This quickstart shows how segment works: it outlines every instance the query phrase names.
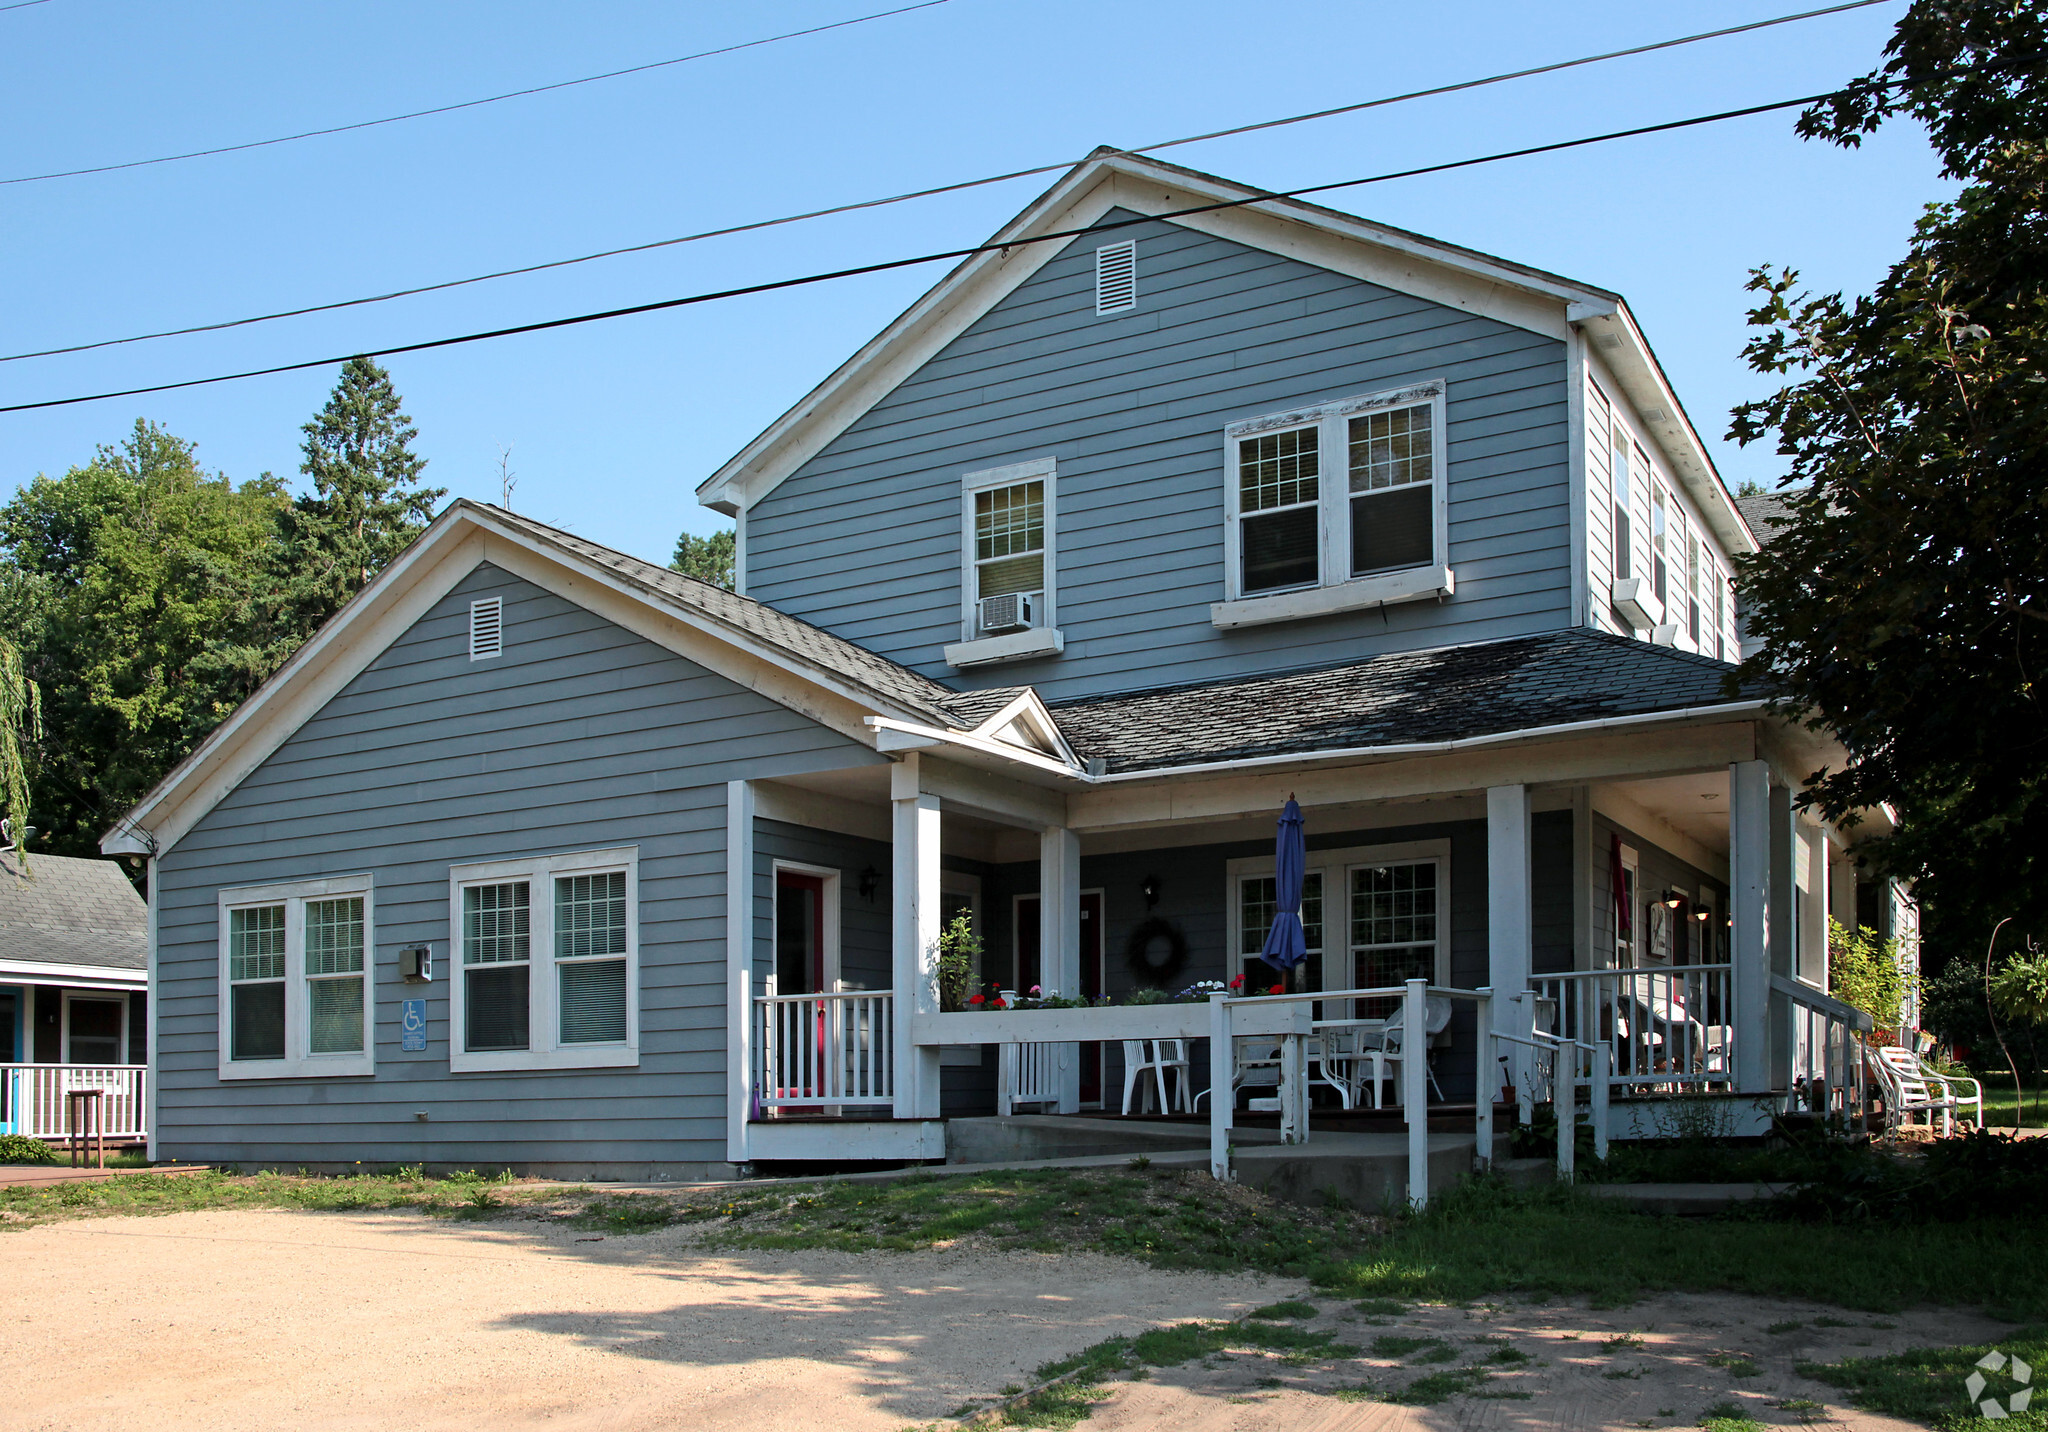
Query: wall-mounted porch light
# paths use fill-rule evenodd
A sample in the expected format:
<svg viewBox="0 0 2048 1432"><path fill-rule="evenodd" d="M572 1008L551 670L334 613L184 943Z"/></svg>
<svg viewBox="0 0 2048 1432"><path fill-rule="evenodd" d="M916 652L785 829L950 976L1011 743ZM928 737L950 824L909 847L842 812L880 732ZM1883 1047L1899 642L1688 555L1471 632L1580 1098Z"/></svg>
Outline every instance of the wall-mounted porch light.
<svg viewBox="0 0 2048 1432"><path fill-rule="evenodd" d="M874 866L870 865L861 871L858 877L858 891L861 897L872 904L878 889L880 875Z"/></svg>
<svg viewBox="0 0 2048 1432"><path fill-rule="evenodd" d="M1681 892L1674 890L1667 890L1661 898L1660 902L1667 908L1675 911L1685 903L1685 896Z"/></svg>
<svg viewBox="0 0 2048 1432"><path fill-rule="evenodd" d="M1160 896L1160 882L1157 876L1148 874L1141 881L1140 890L1148 909L1156 907Z"/></svg>

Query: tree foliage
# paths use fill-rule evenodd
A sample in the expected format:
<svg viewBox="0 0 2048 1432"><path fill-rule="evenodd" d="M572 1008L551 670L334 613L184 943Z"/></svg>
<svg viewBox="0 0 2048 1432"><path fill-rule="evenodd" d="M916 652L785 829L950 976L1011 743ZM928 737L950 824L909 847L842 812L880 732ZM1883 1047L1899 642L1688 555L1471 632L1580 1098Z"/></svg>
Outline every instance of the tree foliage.
<svg viewBox="0 0 2048 1432"><path fill-rule="evenodd" d="M1917 987L1917 958L1898 938L1882 939L1869 926L1851 930L1829 919L1828 991L1841 1001L1869 1015L1879 1031L1897 1031L1907 1003Z"/></svg>
<svg viewBox="0 0 2048 1432"><path fill-rule="evenodd" d="M1767 643L1741 675L1770 684L1786 707L1836 731L1854 761L1819 773L1810 795L1831 820L1889 803L1904 819L1898 831L1861 847L1884 871L1916 878L1936 929L1959 948L2007 913L2032 934L2048 933L2048 723L2040 681L2048 650L2048 187L2047 27L2042 0L1916 0L1899 24L1882 68L1800 118L1801 133L1850 147L1895 114L1924 121L1949 175L1965 183L1955 201L1928 207L1905 254L1867 297L1801 293L1794 271L1757 270L1748 361L1759 372L1788 379L1775 394L1737 409L1731 435L1745 444L1773 437L1789 464L1789 517L1765 550L1736 564L1750 632Z"/></svg>
<svg viewBox="0 0 2048 1432"><path fill-rule="evenodd" d="M418 483L424 463L409 447L416 435L384 370L360 358L347 364L327 404L304 428L306 492L296 498L269 473L240 485L200 468L192 444L140 419L126 440L58 477L37 476L0 511L0 626L20 647L22 677L39 685L47 712L41 732L24 746L28 796L44 844L61 854L94 855L99 837L420 532L443 492Z"/></svg>
<svg viewBox="0 0 2048 1432"><path fill-rule="evenodd" d="M735 584L736 535L734 529L726 529L706 536L699 536L686 532L679 536L670 566L672 570L731 591Z"/></svg>
<svg viewBox="0 0 2048 1432"><path fill-rule="evenodd" d="M29 870L28 839L29 788L25 749L42 735L40 690L26 677L19 648L4 636L0 636L0 821L5 821L7 838L18 847L24 871Z"/></svg>

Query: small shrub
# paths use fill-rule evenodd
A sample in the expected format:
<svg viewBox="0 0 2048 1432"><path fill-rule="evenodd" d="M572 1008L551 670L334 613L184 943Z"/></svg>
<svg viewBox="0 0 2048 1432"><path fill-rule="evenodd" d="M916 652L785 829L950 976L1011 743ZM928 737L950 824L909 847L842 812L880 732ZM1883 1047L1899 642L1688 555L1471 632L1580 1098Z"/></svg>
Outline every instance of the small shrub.
<svg viewBox="0 0 2048 1432"><path fill-rule="evenodd" d="M29 1136L17 1134L0 1135L0 1164L51 1163L56 1159L56 1150L43 1140Z"/></svg>

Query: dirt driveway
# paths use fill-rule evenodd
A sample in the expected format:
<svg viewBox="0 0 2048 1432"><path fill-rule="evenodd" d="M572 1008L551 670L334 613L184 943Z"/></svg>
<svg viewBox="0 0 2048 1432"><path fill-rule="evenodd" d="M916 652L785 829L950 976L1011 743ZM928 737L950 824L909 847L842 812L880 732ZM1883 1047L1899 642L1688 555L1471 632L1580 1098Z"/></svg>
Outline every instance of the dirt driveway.
<svg viewBox="0 0 2048 1432"><path fill-rule="evenodd" d="M1103 1338L1175 1320L1233 1316L1299 1290L1283 1280L1157 1272L1107 1257L929 1251L861 1256L817 1251L702 1255L683 1229L604 1238L535 1223L455 1224L422 1216L235 1211L56 1223L0 1238L0 1321L8 1343L0 1428L96 1432L100 1429L461 1429L818 1429L863 1432L941 1416Z"/></svg>

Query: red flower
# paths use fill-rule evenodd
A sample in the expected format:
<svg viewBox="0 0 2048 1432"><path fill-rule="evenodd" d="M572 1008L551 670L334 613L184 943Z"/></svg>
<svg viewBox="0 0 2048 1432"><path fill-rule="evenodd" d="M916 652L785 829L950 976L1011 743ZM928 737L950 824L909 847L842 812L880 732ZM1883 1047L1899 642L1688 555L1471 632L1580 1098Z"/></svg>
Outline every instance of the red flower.
<svg viewBox="0 0 2048 1432"><path fill-rule="evenodd" d="M1276 983L1265 992L1269 995L1277 995L1283 993L1284 987L1282 984Z"/></svg>
<svg viewBox="0 0 2048 1432"><path fill-rule="evenodd" d="M979 1005L985 1002L984 996L977 994L969 999L968 1003L975 1005Z"/></svg>
<svg viewBox="0 0 2048 1432"><path fill-rule="evenodd" d="M1239 974L1229 982L1230 989L1241 989L1245 982L1245 975Z"/></svg>
<svg viewBox="0 0 2048 1432"><path fill-rule="evenodd" d="M999 997L992 1001L990 1008L996 1009L1003 1009L1007 1007L1006 1002Z"/></svg>

